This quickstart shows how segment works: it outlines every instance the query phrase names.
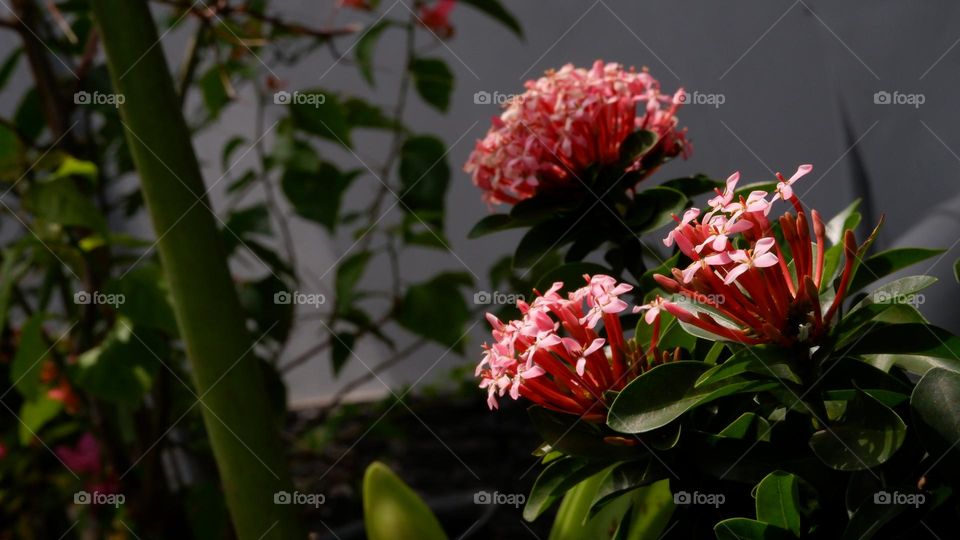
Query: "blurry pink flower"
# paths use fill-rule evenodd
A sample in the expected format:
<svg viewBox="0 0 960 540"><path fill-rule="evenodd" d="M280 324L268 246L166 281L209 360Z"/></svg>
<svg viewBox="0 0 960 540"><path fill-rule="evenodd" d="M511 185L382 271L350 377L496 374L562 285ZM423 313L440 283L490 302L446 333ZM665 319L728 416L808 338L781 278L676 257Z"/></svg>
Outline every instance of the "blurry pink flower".
<svg viewBox="0 0 960 540"><path fill-rule="evenodd" d="M598 59L589 70L568 64L538 79L526 81L524 93L508 101L484 138L478 141L465 166L465 171L472 174L473 181L483 192L483 199L491 204L514 204L544 191L566 186L580 186L579 177L592 165L610 165L620 160L620 147L630 134L641 129L656 133L658 137L655 146L626 167L630 170L640 170L644 177L670 158L690 152L675 114L682 101L682 89L672 96L661 94L659 82L646 71L629 70L616 63L605 64Z"/></svg>
<svg viewBox="0 0 960 540"><path fill-rule="evenodd" d="M453 28L449 21L449 16L456 3L456 0L439 0L432 6L428 6L424 5L420 7L419 18L421 23L442 38L446 39L453 35Z"/></svg>
<svg viewBox="0 0 960 540"><path fill-rule="evenodd" d="M71 471L77 474L83 474L98 475L101 469L100 452L100 444L91 433L88 432L81 436L74 447L64 446L60 446L56 448L55 453Z"/></svg>

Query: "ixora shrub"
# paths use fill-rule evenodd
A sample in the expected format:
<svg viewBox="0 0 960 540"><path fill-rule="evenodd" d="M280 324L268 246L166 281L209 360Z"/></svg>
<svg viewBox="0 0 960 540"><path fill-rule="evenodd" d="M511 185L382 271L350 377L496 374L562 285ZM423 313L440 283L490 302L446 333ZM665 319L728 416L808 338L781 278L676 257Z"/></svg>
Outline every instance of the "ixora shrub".
<svg viewBox="0 0 960 540"><path fill-rule="evenodd" d="M513 205L508 213L489 215L474 230L474 236L511 228L528 228L512 260L534 286L533 300L517 302L518 318L487 314L493 335L475 372L493 410L506 398L531 402L530 418L545 442L536 452L544 466L527 500L524 516L533 521L562 499L552 538L594 537L656 538L668 529L679 537L758 538L893 538L943 529L958 512L960 339L929 323L918 310L923 290L936 280L924 274L871 284L942 251L905 248L870 254L883 221L859 242L854 231L860 223L856 202L828 221L802 203L796 183L813 169L802 164L792 176L740 187L737 172L721 183L702 176L671 180L642 191L637 185L666 161L689 150L675 115L683 93L665 99L650 75L599 62L590 71L568 67L527 85L527 92L513 100L476 149L466 167L488 203ZM640 237L672 222L661 243L640 241ZM583 260L603 248L605 265ZM692 197L712 193L704 208L694 206ZM541 260L559 260L560 264L544 270Z"/></svg>

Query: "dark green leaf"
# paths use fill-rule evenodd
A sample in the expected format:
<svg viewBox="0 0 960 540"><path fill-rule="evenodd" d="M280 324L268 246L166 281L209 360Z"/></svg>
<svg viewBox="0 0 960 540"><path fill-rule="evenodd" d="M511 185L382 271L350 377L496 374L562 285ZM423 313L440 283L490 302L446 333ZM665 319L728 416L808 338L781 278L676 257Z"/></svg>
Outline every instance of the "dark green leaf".
<svg viewBox="0 0 960 540"><path fill-rule="evenodd" d="M35 88L31 88L26 92L17 108L14 118L14 123L23 137L29 141L33 141L37 139L46 127L39 96Z"/></svg>
<svg viewBox="0 0 960 540"><path fill-rule="evenodd" d="M471 6L475 8L508 27L511 30L519 37L523 38L523 34L521 26L517 19L505 9L499 0L463 0L463 3Z"/></svg>
<svg viewBox="0 0 960 540"><path fill-rule="evenodd" d="M547 444L553 449L575 457L594 458L623 459L638 454L634 448L609 444L604 441L604 434L596 425L583 421L577 416L550 411L535 405L528 410L529 415L534 428Z"/></svg>
<svg viewBox="0 0 960 540"><path fill-rule="evenodd" d="M795 475L781 471L774 471L764 478L758 486L756 496L756 515L758 520L791 532L796 536L800 538L801 530L801 522L798 480Z"/></svg>
<svg viewBox="0 0 960 540"><path fill-rule="evenodd" d="M0 69L0 89L4 88L9 80L11 75L14 71L23 52L23 48L16 48L11 53L4 61Z"/></svg>
<svg viewBox="0 0 960 540"><path fill-rule="evenodd" d="M25 401L21 407L19 414L19 425L18 430L20 445L28 446L43 426L58 415L62 408L62 402L48 398L44 396L40 396L33 400Z"/></svg>
<svg viewBox="0 0 960 540"><path fill-rule="evenodd" d="M357 64L363 77L370 85L374 85L373 65L374 49L377 41L384 30L389 27L391 23L387 20L381 19L364 31L364 32L356 44L356 58Z"/></svg>
<svg viewBox="0 0 960 540"><path fill-rule="evenodd" d="M15 353L10 370L10 376L15 387L28 400L39 398L41 382L40 377L43 363L48 356L50 346L45 342L42 325L45 318L44 314L37 314L28 319L21 328L20 341Z"/></svg>
<svg viewBox="0 0 960 540"><path fill-rule="evenodd" d="M507 214L492 214L485 217L475 224L468 234L468 238L473 239L504 230L517 226L518 222L514 220Z"/></svg>
<svg viewBox="0 0 960 540"><path fill-rule="evenodd" d="M745 518L731 518L719 522L714 528L717 540L784 540L792 537L785 531L769 524L754 520Z"/></svg>
<svg viewBox="0 0 960 540"><path fill-rule="evenodd" d="M861 201L857 199L825 224L825 232L831 246L842 245L842 240L846 230L854 230L860 223L861 217L857 210Z"/></svg>
<svg viewBox="0 0 960 540"><path fill-rule="evenodd" d="M453 73L444 61L436 58L418 58L411 63L410 70L413 77L415 86L419 94L425 101L444 113L449 109L450 99L453 89L454 77Z"/></svg>
<svg viewBox="0 0 960 540"><path fill-rule="evenodd" d="M372 254L371 252L365 251L350 256L339 264L336 273L335 290L337 296L336 301L339 312L350 307L356 295L355 291L356 287L364 273Z"/></svg>
<svg viewBox="0 0 960 540"><path fill-rule="evenodd" d="M27 195L27 201L30 207L37 216L49 222L62 225L86 227L105 234L107 227L106 220L90 199L81 194L73 181L67 177L54 180L45 182L37 182L31 185Z"/></svg>
<svg viewBox="0 0 960 540"><path fill-rule="evenodd" d="M547 510L569 490L582 481L599 472L609 465L605 462L591 462L587 460L576 458L560 458L549 463L537 478L525 505L523 512L524 520L533 521Z"/></svg>
<svg viewBox="0 0 960 540"><path fill-rule="evenodd" d="M84 353L78 358L76 381L78 386L93 395L108 402L124 404L133 407L137 405L152 386L153 379L161 364L157 356L166 349L164 341L155 334L134 329L128 321L119 319L109 335L99 346Z"/></svg>
<svg viewBox="0 0 960 540"><path fill-rule="evenodd" d="M623 164L628 166L633 164L652 148L655 146L658 140L658 135L650 131L641 129L633 132L621 143L619 158Z"/></svg>
<svg viewBox="0 0 960 540"><path fill-rule="evenodd" d="M702 375L696 382L697 387L714 384L727 379L747 373L756 374L768 379L772 378L785 380L800 384L800 380L790 367L787 352L780 348L759 346L744 348L733 355L721 364L713 367Z"/></svg>
<svg viewBox="0 0 960 540"><path fill-rule="evenodd" d="M599 510L619 496L670 476L670 472L663 466L657 458L648 457L644 459L620 463L609 470L603 478L591 503L590 515L595 515Z"/></svg>
<svg viewBox="0 0 960 540"><path fill-rule="evenodd" d="M465 324L470 318L470 312L460 290L464 286L469 287L473 284L469 276L461 273L443 273L425 282L411 286L407 290L402 302L397 318L398 323L411 332L429 339L451 348L457 352L463 352L465 344Z"/></svg>
<svg viewBox="0 0 960 540"><path fill-rule="evenodd" d="M343 105L349 125L355 128L393 129L400 127L394 119L387 117L381 109L359 98L351 97L344 102Z"/></svg>
<svg viewBox="0 0 960 540"><path fill-rule="evenodd" d="M312 90L299 93L299 99L291 99L290 110L295 125L308 133L332 140L348 147L351 147L350 128L345 112L336 95L319 90Z"/></svg>
<svg viewBox="0 0 960 540"><path fill-rule="evenodd" d="M338 333L332 341L332 369L335 378L339 375L352 353L352 348L354 347L356 338L354 334L348 333Z"/></svg>
<svg viewBox="0 0 960 540"><path fill-rule="evenodd" d="M106 289L108 293L118 295L117 298L123 298L123 302L118 304L116 309L138 327L151 328L160 330L170 336L178 336L178 331L165 277L160 267L154 264L141 264L107 285Z"/></svg>
<svg viewBox="0 0 960 540"><path fill-rule="evenodd" d="M200 78L199 83L204 103L209 113L212 118L217 118L220 112L230 101L230 97L224 83L224 78L223 68L219 65L214 65Z"/></svg>
<svg viewBox="0 0 960 540"><path fill-rule="evenodd" d="M221 166L224 171L230 170L233 164L230 159L232 155L238 148L247 143L246 137L236 136L228 140L224 145L221 154Z"/></svg>
<svg viewBox="0 0 960 540"><path fill-rule="evenodd" d="M17 134L14 130L7 126L0 124L0 181L17 181L21 176L25 167L25 159L23 146Z"/></svg>
<svg viewBox="0 0 960 540"><path fill-rule="evenodd" d="M756 392L778 387L781 383L771 382L741 381L695 388L696 380L711 367L700 361L678 361L660 365L643 374L625 387L614 400L608 418L608 425L614 430L626 433L643 433L666 425L691 409L722 397L738 393Z"/></svg>
<svg viewBox="0 0 960 540"><path fill-rule="evenodd" d="M757 440L770 441L770 425L768 421L762 417L752 412L743 413L743 414L718 433L719 436L737 439Z"/></svg>
<svg viewBox="0 0 960 540"><path fill-rule="evenodd" d="M626 217L626 223L634 233L641 234L656 230L671 222L673 214L681 214L688 203L688 199L682 192L666 187L655 187L637 193L632 208L643 209L641 214L628 213Z"/></svg>
<svg viewBox="0 0 960 540"><path fill-rule="evenodd" d="M331 232L335 232L338 223L343 195L360 172L354 171L342 172L329 162L321 162L316 170L310 171L297 168L287 168L281 180L281 186L286 197L299 215L322 225Z"/></svg>
<svg viewBox="0 0 960 540"><path fill-rule="evenodd" d="M661 184L661 186L673 189L679 191L689 198L706 193L712 192L715 189L721 189L725 186L724 182L712 179L705 175L699 174L694 176L672 179Z"/></svg>
<svg viewBox="0 0 960 540"><path fill-rule="evenodd" d="M938 461L955 468L960 451L956 447L957 441L960 441L960 417L957 413L957 407L960 402L960 375L957 371L940 368L935 368L928 371L915 387L910 400L913 416L924 445L932 455L938 456Z"/></svg>
<svg viewBox="0 0 960 540"><path fill-rule="evenodd" d="M574 263L568 263L550 270L543 274L539 279L536 286L542 293L547 290L556 282L564 282L564 287L560 290L568 292L587 285L583 275L609 274L610 270L603 266L595 263L585 262L578 262Z"/></svg>
<svg viewBox="0 0 960 540"><path fill-rule="evenodd" d="M228 217L225 226L232 234L227 236L244 238L249 236L262 235L270 235L272 231L269 211L265 204L260 203L243 209L231 211Z"/></svg>
<svg viewBox="0 0 960 540"><path fill-rule="evenodd" d="M833 469L844 471L864 470L883 464L900 448L906 436L906 425L894 411L866 393L858 390L854 399L848 402L842 416L826 428L813 434L809 442L810 447L821 461Z"/></svg>
<svg viewBox="0 0 960 540"><path fill-rule="evenodd" d="M878 324L873 326L849 351L851 355L887 354L929 356L960 362L960 338L943 329L931 325L916 323L909 324Z"/></svg>
<svg viewBox="0 0 960 540"><path fill-rule="evenodd" d="M864 261L858 268L848 288L848 294L858 291L870 283L904 268L943 253L943 249L909 248L896 248L873 255Z"/></svg>
<svg viewBox="0 0 960 540"><path fill-rule="evenodd" d="M572 241L572 237L566 233L568 220L564 219L555 219L538 224L529 229L517 246L513 261L514 268L527 268L536 264L549 252L568 242Z"/></svg>
<svg viewBox="0 0 960 540"><path fill-rule="evenodd" d="M417 216L426 223L442 231L444 203L450 176L450 169L446 159L447 148L440 139L430 136L418 136L407 139L401 148L399 169L402 191L400 197L405 210Z"/></svg>

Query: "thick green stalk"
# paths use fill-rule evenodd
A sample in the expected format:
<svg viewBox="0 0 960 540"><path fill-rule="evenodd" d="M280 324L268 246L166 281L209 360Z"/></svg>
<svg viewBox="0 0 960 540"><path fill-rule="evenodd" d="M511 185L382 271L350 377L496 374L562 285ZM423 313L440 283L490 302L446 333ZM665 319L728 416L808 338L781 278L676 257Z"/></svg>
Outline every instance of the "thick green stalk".
<svg viewBox="0 0 960 540"><path fill-rule="evenodd" d="M304 538L294 505L274 504L274 493L290 490L290 480L282 447L256 359L227 264L225 251L214 217L202 199L205 188L190 137L146 0L91 0L103 42L115 90L126 98L120 112L126 126L126 137L140 176L143 193L159 242L159 254L168 279L179 329L190 360L201 410L219 470L232 518L240 538Z"/></svg>

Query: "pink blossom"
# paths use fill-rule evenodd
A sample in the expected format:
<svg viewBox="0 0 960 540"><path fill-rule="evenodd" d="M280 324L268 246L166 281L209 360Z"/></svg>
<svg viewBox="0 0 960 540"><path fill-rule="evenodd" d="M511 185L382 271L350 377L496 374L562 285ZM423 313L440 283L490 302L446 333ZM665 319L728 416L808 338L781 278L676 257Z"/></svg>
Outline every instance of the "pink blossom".
<svg viewBox="0 0 960 540"><path fill-rule="evenodd" d="M87 432L80 437L74 447L60 446L56 448L55 453L69 469L78 474L83 474L98 475L101 469L101 465L100 444L91 433Z"/></svg>
<svg viewBox="0 0 960 540"><path fill-rule="evenodd" d="M807 174L812 171L812 165L808 164L800 165L797 170L791 178L787 180L784 180L783 176L778 173L779 182L776 187L776 193L773 198L775 202L777 199L788 200L793 197L793 192L792 185L798 180Z"/></svg>
<svg viewBox="0 0 960 540"><path fill-rule="evenodd" d="M752 268L763 268L772 266L778 263L778 259L776 255L768 252L775 246L775 239L771 237L765 237L755 243L755 247L751 250L739 250L733 251L727 254L731 261L739 264L730 270L724 280L724 284L730 284L740 275Z"/></svg>
<svg viewBox="0 0 960 540"><path fill-rule="evenodd" d="M439 0L432 6L428 6L424 5L420 7L419 18L421 23L442 38L450 38L453 34L453 28L449 20L449 16L456 3L456 0Z"/></svg>
<svg viewBox="0 0 960 540"><path fill-rule="evenodd" d="M577 68L570 64L547 72L541 79L526 81L524 93L509 101L484 138L477 143L465 166L473 181L483 192L483 198L490 204L513 204L543 191L581 183L579 176L592 165L609 165L620 161L620 145L634 131L642 129L654 132L659 137L654 149L627 166L627 170L641 170L648 174L662 162L690 151L683 131L677 128L678 120L675 114L680 105L682 90L671 97L660 92L660 83L645 71L628 70L616 63L605 64L598 59L590 69ZM645 160L647 155L656 156L655 161Z"/></svg>

